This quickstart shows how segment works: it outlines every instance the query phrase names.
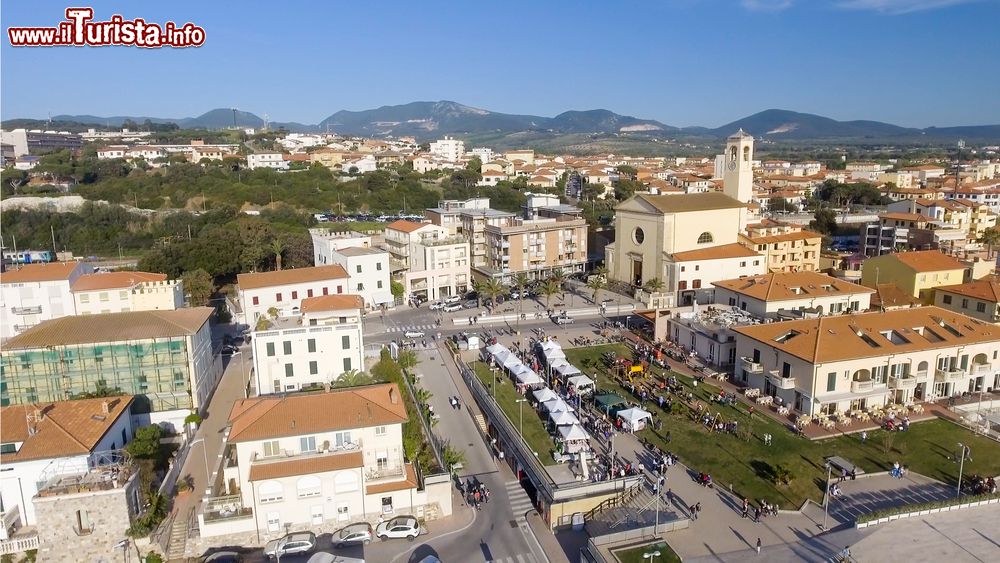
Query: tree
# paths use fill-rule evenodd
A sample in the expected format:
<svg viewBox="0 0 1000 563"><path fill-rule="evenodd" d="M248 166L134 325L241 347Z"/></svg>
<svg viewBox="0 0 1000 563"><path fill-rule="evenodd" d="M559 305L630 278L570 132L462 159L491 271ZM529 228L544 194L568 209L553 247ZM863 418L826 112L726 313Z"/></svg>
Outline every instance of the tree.
<svg viewBox="0 0 1000 563"><path fill-rule="evenodd" d="M561 292L561 287L551 278L544 281L538 288L539 293L546 297L546 308L548 309L550 306L551 297Z"/></svg>
<svg viewBox="0 0 1000 563"><path fill-rule="evenodd" d="M635 180L638 172L637 168L629 165L620 165L616 167L617 172L622 176L626 177L630 180Z"/></svg>
<svg viewBox="0 0 1000 563"><path fill-rule="evenodd" d="M596 305L598 296L600 291L607 288L607 281L603 276L595 275L591 275L587 282L587 287L592 290L592 300Z"/></svg>
<svg viewBox="0 0 1000 563"><path fill-rule="evenodd" d="M518 300L519 314L517 322L519 328L520 315L523 314L523 304L525 299L524 290L527 285L528 285L529 281L527 274L523 272L519 272L514 278L514 282L518 292Z"/></svg>
<svg viewBox="0 0 1000 563"><path fill-rule="evenodd" d="M773 213L779 210L783 211L787 211L789 207L787 201L784 197L772 197L768 199L768 204L767 208L769 212Z"/></svg>
<svg viewBox="0 0 1000 563"><path fill-rule="evenodd" d="M189 305L193 307L204 306L209 305L210 299L215 290L214 282L211 275L201 268L186 272L181 276L183 281L184 289L189 296Z"/></svg>
<svg viewBox="0 0 1000 563"><path fill-rule="evenodd" d="M271 250L275 259L275 271L282 271L282 254L286 247L282 237L275 237L271 242Z"/></svg>
<svg viewBox="0 0 1000 563"><path fill-rule="evenodd" d="M994 254L994 247L1000 244L1000 227L995 226L988 229L984 230L980 240L981 243L986 245L988 250L988 259L992 259Z"/></svg>
<svg viewBox="0 0 1000 563"><path fill-rule="evenodd" d="M156 458L160 450L160 440L162 432L160 426L154 424L142 427L136 430L133 440L125 448L134 458L151 459Z"/></svg>
<svg viewBox="0 0 1000 563"><path fill-rule="evenodd" d="M416 353L412 350L403 350L398 355L396 362L402 370L410 370L417 366L418 360Z"/></svg>
<svg viewBox="0 0 1000 563"><path fill-rule="evenodd" d="M506 291L505 287L498 281L494 279L489 279L483 284L482 291L490 301L492 304L496 304L497 298L505 293Z"/></svg>
<svg viewBox="0 0 1000 563"><path fill-rule="evenodd" d="M829 208L820 208L815 211L814 218L809 225L810 229L821 234L831 234L835 232L837 228L836 217L836 212Z"/></svg>
<svg viewBox="0 0 1000 563"><path fill-rule="evenodd" d="M477 307L482 307L483 297L483 291L485 284L484 280L474 279L472 282L472 287L476 294L477 303Z"/></svg>
<svg viewBox="0 0 1000 563"><path fill-rule="evenodd" d="M563 296L563 299L565 299L565 285L568 279L567 273L563 269L559 268L552 271L550 275L550 279L558 285L560 292Z"/></svg>
<svg viewBox="0 0 1000 563"><path fill-rule="evenodd" d="M403 284L394 280L390 280L390 289L393 296L396 300L400 299L404 296L405 292L405 288Z"/></svg>
<svg viewBox="0 0 1000 563"><path fill-rule="evenodd" d="M648 293L654 294L662 291L665 286L665 284L661 279L657 278L652 278L647 280L643 287Z"/></svg>
<svg viewBox="0 0 1000 563"><path fill-rule="evenodd" d="M344 372L332 382L332 388L339 388L354 387L368 385L374 383L374 378L370 375L353 369Z"/></svg>

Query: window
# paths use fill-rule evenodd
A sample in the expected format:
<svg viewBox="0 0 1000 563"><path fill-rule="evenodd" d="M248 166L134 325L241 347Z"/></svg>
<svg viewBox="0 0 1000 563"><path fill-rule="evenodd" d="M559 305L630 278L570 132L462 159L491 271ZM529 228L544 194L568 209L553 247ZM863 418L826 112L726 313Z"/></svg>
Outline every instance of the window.
<svg viewBox="0 0 1000 563"><path fill-rule="evenodd" d="M961 307L963 309L967 309L968 307L968 300L967 298L963 298L962 300Z"/></svg>
<svg viewBox="0 0 1000 563"><path fill-rule="evenodd" d="M106 292L100 292L99 297L100 302L105 302L109 301L109 294Z"/></svg>
<svg viewBox="0 0 1000 563"><path fill-rule="evenodd" d="M283 298L282 293L277 293L276 296L276 301L278 302L282 302Z"/></svg>
<svg viewBox="0 0 1000 563"><path fill-rule="evenodd" d="M698 244L702 244L713 243L714 239L713 235L709 232L704 232L699 235L697 242Z"/></svg>
<svg viewBox="0 0 1000 563"><path fill-rule="evenodd" d="M75 530L77 534L82 535L93 533L94 529L92 522L90 521L88 511L82 509L76 511L76 521Z"/></svg>
<svg viewBox="0 0 1000 563"><path fill-rule="evenodd" d="M281 455L281 451L279 445L279 441L275 440L263 442L263 457L271 457Z"/></svg>
<svg viewBox="0 0 1000 563"><path fill-rule="evenodd" d="M359 282L357 285L357 291L363 291L364 289L364 284Z"/></svg>
<svg viewBox="0 0 1000 563"><path fill-rule="evenodd" d="M275 344L272 342L268 342L266 345L266 356L271 357L275 356Z"/></svg>
<svg viewBox="0 0 1000 563"><path fill-rule="evenodd" d="M378 271L382 271L382 264L383 263L379 262L377 263L376 264L376 270Z"/></svg>
<svg viewBox="0 0 1000 563"><path fill-rule="evenodd" d="M350 339L349 335L345 335L343 336L342 337L342 348L346 350L350 348Z"/></svg>
<svg viewBox="0 0 1000 563"><path fill-rule="evenodd" d="M387 433L387 427L385 426L376 426L375 429L375 436L385 436Z"/></svg>
<svg viewBox="0 0 1000 563"><path fill-rule="evenodd" d="M351 358L344 358L343 361L344 372L348 372L352 369L352 365Z"/></svg>
<svg viewBox="0 0 1000 563"><path fill-rule="evenodd" d="M644 232L642 228L636 227L633 231L632 235L633 241L636 245L641 245L644 240Z"/></svg>
<svg viewBox="0 0 1000 563"><path fill-rule="evenodd" d="M740 263L740 267L746 267L746 261L741 261Z"/></svg>
<svg viewBox="0 0 1000 563"><path fill-rule="evenodd" d="M378 289L382 289L383 288L383 284L382 280L378 280L377 283L377 287Z"/></svg>
<svg viewBox="0 0 1000 563"><path fill-rule="evenodd" d="M312 289L308 289L307 292L307 297L313 297L313 291Z"/></svg>
<svg viewBox="0 0 1000 563"><path fill-rule="evenodd" d="M835 391L836 387L836 380L837 372L829 372L827 379L827 391L830 392Z"/></svg>
<svg viewBox="0 0 1000 563"><path fill-rule="evenodd" d="M686 290L687 288L687 281L680 281L678 285L678 289L681 290Z"/></svg>
<svg viewBox="0 0 1000 563"><path fill-rule="evenodd" d="M259 486L258 495L259 503L264 504L264 503L279 502L283 499L283 494L282 485L276 481L264 481Z"/></svg>
<svg viewBox="0 0 1000 563"><path fill-rule="evenodd" d="M292 291L291 295L291 299L294 300L298 299L298 292L296 291Z"/></svg>
<svg viewBox="0 0 1000 563"><path fill-rule="evenodd" d="M697 279L693 281L692 286L693 289L697 289L701 288L701 280L699 279Z"/></svg>
<svg viewBox="0 0 1000 563"><path fill-rule="evenodd" d="M286 363L284 366L285 376L288 377L293 377L294 375L294 371L293 364L291 363Z"/></svg>
<svg viewBox="0 0 1000 563"><path fill-rule="evenodd" d="M309 374L312 375L317 375L318 373L318 362L314 361L310 361L309 364Z"/></svg>
<svg viewBox="0 0 1000 563"><path fill-rule="evenodd" d="M362 267L359 263L356 267L356 272L358 273L362 273Z"/></svg>
<svg viewBox="0 0 1000 563"><path fill-rule="evenodd" d="M394 513L393 512L392 499L391 495L387 497L382 497L381 502L382 508L382 512L388 514Z"/></svg>
<svg viewBox="0 0 1000 563"><path fill-rule="evenodd" d="M342 294L343 292L343 287L342 285L338 285L337 288L337 294Z"/></svg>
<svg viewBox="0 0 1000 563"><path fill-rule="evenodd" d="M307 342L307 346L308 352L313 353L317 351L316 343L316 339L308 339Z"/></svg>
<svg viewBox="0 0 1000 563"><path fill-rule="evenodd" d="M323 295L329 295L328 288L324 287L323 289L322 287L323 292Z"/></svg>
<svg viewBox="0 0 1000 563"><path fill-rule="evenodd" d="M80 296L80 302L83 303L89 303L89 295L87 294L83 294L81 295Z"/></svg>
<svg viewBox="0 0 1000 563"><path fill-rule="evenodd" d="M0 453L5 454L9 454L16 453L17 449L15 443L5 443L0 446ZM376 435L378 435L377 430L376 431Z"/></svg>
<svg viewBox="0 0 1000 563"><path fill-rule="evenodd" d="M334 443L337 448L341 448L351 443L351 431L345 431L343 432L336 432L334 435Z"/></svg>
<svg viewBox="0 0 1000 563"><path fill-rule="evenodd" d="M376 464L379 471L383 471L388 469L389 465L388 460L388 451L376 451Z"/></svg>
<svg viewBox="0 0 1000 563"><path fill-rule="evenodd" d="M319 496L321 493L321 482L320 478L314 475L309 475L299 478L296 484L297 496L300 498L305 498Z"/></svg>
<svg viewBox="0 0 1000 563"><path fill-rule="evenodd" d="M292 349L291 342L289 341L284 341L283 344L283 352L285 355L289 355L292 353Z"/></svg>
<svg viewBox="0 0 1000 563"><path fill-rule="evenodd" d="M304 453L307 452L312 452L316 451L316 441L314 436L310 436L306 437L300 437L300 451Z"/></svg>
<svg viewBox="0 0 1000 563"><path fill-rule="evenodd" d="M259 298L258 296L254 296L252 299L252 303L255 305L259 305Z"/></svg>
<svg viewBox="0 0 1000 563"><path fill-rule="evenodd" d="M977 302L976 307L977 312L984 313L986 310L986 304L983 302Z"/></svg>

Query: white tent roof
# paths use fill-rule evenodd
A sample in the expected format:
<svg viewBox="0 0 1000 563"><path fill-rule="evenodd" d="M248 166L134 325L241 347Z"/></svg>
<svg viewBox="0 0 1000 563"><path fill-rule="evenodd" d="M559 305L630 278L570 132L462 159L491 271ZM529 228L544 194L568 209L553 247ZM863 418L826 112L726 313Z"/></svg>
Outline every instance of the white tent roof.
<svg viewBox="0 0 1000 563"><path fill-rule="evenodd" d="M643 419L651 420L651 414L644 410L633 407L634 408L625 409L618 412L617 416L630 423L633 424Z"/></svg>
<svg viewBox="0 0 1000 563"><path fill-rule="evenodd" d="M572 365L564 362L558 365L554 365L552 369L560 374L565 376L582 373L579 369Z"/></svg>
<svg viewBox="0 0 1000 563"><path fill-rule="evenodd" d="M489 346L484 349L492 355L496 356L500 352L502 351L506 352L510 352L504 345L500 344L494 344Z"/></svg>
<svg viewBox="0 0 1000 563"><path fill-rule="evenodd" d="M506 369L515 372L519 371L519 366L526 367L517 356L513 354L510 354L501 361L501 365Z"/></svg>
<svg viewBox="0 0 1000 563"><path fill-rule="evenodd" d="M564 426L559 427L558 430L563 439L568 440L584 440L588 439L588 435L582 426L578 425Z"/></svg>
<svg viewBox="0 0 1000 563"><path fill-rule="evenodd" d="M529 385L533 385L544 382L534 371L521 363L520 368L515 373L516 378L520 384Z"/></svg>
<svg viewBox="0 0 1000 563"><path fill-rule="evenodd" d="M587 376L582 374L567 378L569 379L566 381L571 385L575 386L578 389L589 386L593 386L595 382Z"/></svg>
<svg viewBox="0 0 1000 563"><path fill-rule="evenodd" d="M566 356L562 349L559 348L548 351L545 351L544 353L547 363L555 363L560 360L565 361Z"/></svg>
<svg viewBox="0 0 1000 563"><path fill-rule="evenodd" d="M537 401L543 403L558 398L557 394L549 388L545 388L534 391L533 395Z"/></svg>
<svg viewBox="0 0 1000 563"><path fill-rule="evenodd" d="M566 401L561 398L557 398L543 403L542 404L548 413L565 411L570 412L574 412L575 409L569 405Z"/></svg>
<svg viewBox="0 0 1000 563"><path fill-rule="evenodd" d="M550 412L549 417L552 422L558 426L579 424L578 418L572 413L564 411Z"/></svg>
<svg viewBox="0 0 1000 563"><path fill-rule="evenodd" d="M553 340L547 340L541 344L541 348L543 353L547 353L553 350L557 350L561 351L562 347L559 343Z"/></svg>

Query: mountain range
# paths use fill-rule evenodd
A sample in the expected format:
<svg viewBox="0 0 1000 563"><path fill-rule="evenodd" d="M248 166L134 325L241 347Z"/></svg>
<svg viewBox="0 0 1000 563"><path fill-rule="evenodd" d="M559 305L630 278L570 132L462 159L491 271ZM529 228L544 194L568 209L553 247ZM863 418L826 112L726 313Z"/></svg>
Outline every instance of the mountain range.
<svg viewBox="0 0 1000 563"><path fill-rule="evenodd" d="M526 133L551 137L563 135L610 135L664 139L692 138L721 139L741 128L756 137L775 141L817 139L877 139L881 140L925 138L929 141L954 139L1000 140L1000 125L911 128L875 121L839 121L818 115L778 109L765 110L716 128L671 126L658 121L617 114L608 110L568 111L552 117L500 113L477 108L450 101L416 102L360 111L340 110L315 125L288 122L269 122L268 126L298 132L334 132L342 134L382 137L414 136L420 140L430 140L446 135L499 138ZM141 124L147 119L154 123L176 123L183 128L221 129L234 126L262 128L266 120L255 114L238 110L219 108L198 116L180 119L140 116L57 115L52 120L117 127L128 119Z"/></svg>

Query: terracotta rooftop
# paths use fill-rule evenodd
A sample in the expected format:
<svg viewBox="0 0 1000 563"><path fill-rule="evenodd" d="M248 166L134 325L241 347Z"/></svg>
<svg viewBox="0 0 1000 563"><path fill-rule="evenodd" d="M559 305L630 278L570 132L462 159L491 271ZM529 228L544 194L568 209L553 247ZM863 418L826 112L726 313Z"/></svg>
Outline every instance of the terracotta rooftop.
<svg viewBox="0 0 1000 563"><path fill-rule="evenodd" d="M924 251L916 251L895 253L878 257L874 260L896 260L917 272L928 272L948 270L962 270L966 267L955 258L944 254L937 250L928 250Z"/></svg>
<svg viewBox="0 0 1000 563"><path fill-rule="evenodd" d="M282 270L280 271L239 274L237 278L239 287L243 290L321 281L333 279L346 279L350 277L341 265L329 265Z"/></svg>
<svg viewBox="0 0 1000 563"><path fill-rule="evenodd" d="M253 482L286 477L305 475L363 467L363 456L361 451L347 453L304 455L285 461L270 461L253 463L250 468L249 475L249 481Z"/></svg>
<svg viewBox="0 0 1000 563"><path fill-rule="evenodd" d="M131 271L124 271L120 272L94 273L80 276L71 286L72 292L93 291L112 289L128 289L139 283L163 281L167 280L167 275L158 273Z"/></svg>
<svg viewBox="0 0 1000 563"><path fill-rule="evenodd" d="M128 411L133 399L130 395L100 398L60 401L40 404L7 406L0 409L0 440L5 443L24 442L16 453L7 453L0 455L0 462L7 463L90 454L120 416ZM29 430L28 416L36 416L36 412L41 415L35 423L35 431L33 435ZM104 403L108 405L108 413L104 412Z"/></svg>
<svg viewBox="0 0 1000 563"><path fill-rule="evenodd" d="M0 283L23 283L68 280L76 268L87 268L84 264L77 262L57 262L53 263L26 264L15 269L10 269L0 276Z"/></svg>
<svg viewBox="0 0 1000 563"><path fill-rule="evenodd" d="M778 323L733 327L735 332L814 364L890 355L988 342L1000 344L1000 327L934 306L927 306L861 314L826 316L813 319L795 320Z"/></svg>
<svg viewBox="0 0 1000 563"><path fill-rule="evenodd" d="M386 230L390 229L407 233L411 233L429 224L430 223L420 223L404 220L398 220L386 225Z"/></svg>
<svg viewBox="0 0 1000 563"><path fill-rule="evenodd" d="M65 345L129 341L188 336L197 333L209 320L216 310L211 307L195 307L174 310L140 311L63 317L42 322L15 336L5 342L5 349L29 349Z"/></svg>
<svg viewBox="0 0 1000 563"><path fill-rule="evenodd" d="M875 290L815 272L776 272L750 277L712 282L714 286L722 288L763 301L776 301L806 299L817 297L874 293Z"/></svg>
<svg viewBox="0 0 1000 563"><path fill-rule="evenodd" d="M743 203L727 195L716 192L705 193L661 196L657 195L639 194L633 197L639 198L663 213L676 213L691 212L720 209L730 209L746 207Z"/></svg>
<svg viewBox="0 0 1000 563"><path fill-rule="evenodd" d="M895 308L920 306L923 303L918 299L902 290L894 283L887 283L883 284L878 284L876 288L876 293L872 296L871 305L873 309L891 309Z"/></svg>
<svg viewBox="0 0 1000 563"><path fill-rule="evenodd" d="M302 299L300 311L303 313L352 309L364 309L364 300L360 295L344 294L333 294Z"/></svg>
<svg viewBox="0 0 1000 563"><path fill-rule="evenodd" d="M993 303L1000 303L1000 278L993 276L987 276L989 277L961 284L937 287L936 291L942 291L974 298Z"/></svg>
<svg viewBox="0 0 1000 563"><path fill-rule="evenodd" d="M416 488L418 485L416 474L412 464L408 463L404 465L406 479L399 481L395 481L370 485L366 486L366 494L376 494L409 489Z"/></svg>
<svg viewBox="0 0 1000 563"><path fill-rule="evenodd" d="M336 390L324 393L296 394L285 396L266 396L239 400L233 405L229 418L231 426L229 442L238 442L292 436L407 422L408 418L400 392L396 384L383 384Z"/></svg>
<svg viewBox="0 0 1000 563"><path fill-rule="evenodd" d="M746 257L760 257L760 255L754 251L749 249L738 243L731 243L733 244L722 245L701 249L675 253L671 256L675 262L681 262ZM669 197L682 197L680 196L666 196Z"/></svg>
<svg viewBox="0 0 1000 563"><path fill-rule="evenodd" d="M812 231L804 230L799 231L774 235L768 235L748 237L751 242L755 244L767 244L800 240L821 239L823 235Z"/></svg>
<svg viewBox="0 0 1000 563"><path fill-rule="evenodd" d="M885 220L885 219L892 220L903 221L926 222L933 220L935 218L924 215L914 213L896 212L889 212L878 215L879 218Z"/></svg>

